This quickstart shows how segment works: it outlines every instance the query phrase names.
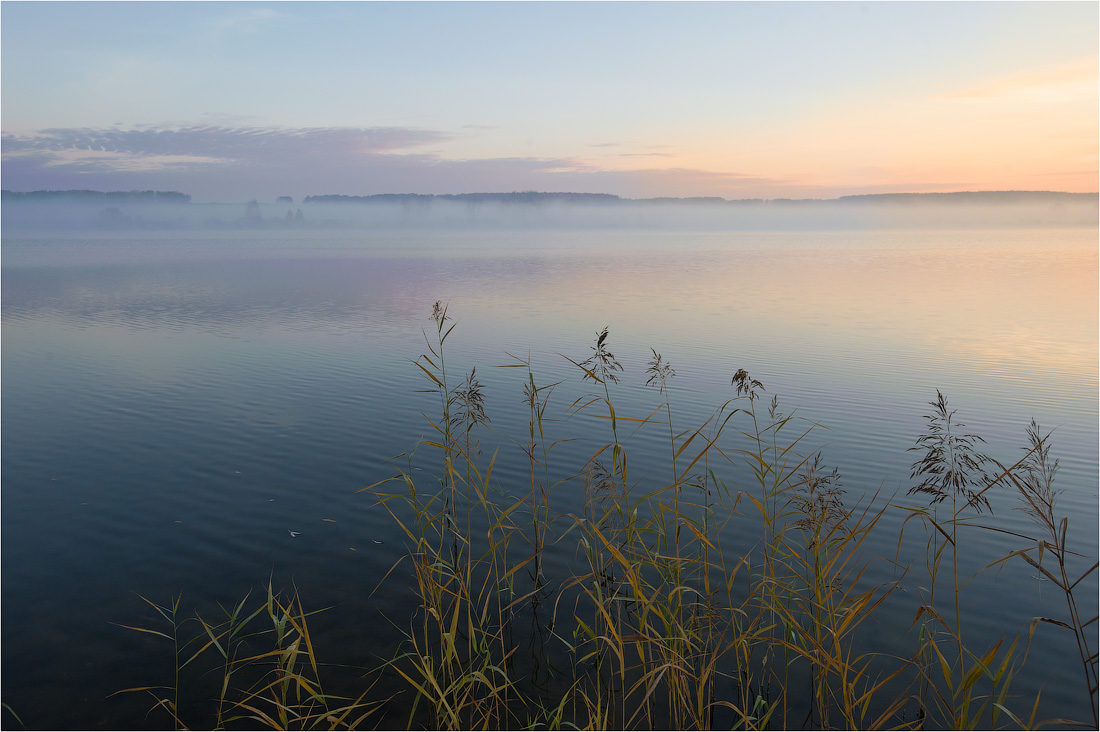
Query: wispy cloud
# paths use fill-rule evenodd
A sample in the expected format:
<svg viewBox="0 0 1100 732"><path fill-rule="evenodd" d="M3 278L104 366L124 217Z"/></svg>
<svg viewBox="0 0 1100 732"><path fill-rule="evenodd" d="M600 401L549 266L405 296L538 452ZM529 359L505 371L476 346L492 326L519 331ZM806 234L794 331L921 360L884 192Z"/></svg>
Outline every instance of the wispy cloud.
<svg viewBox="0 0 1100 732"><path fill-rule="evenodd" d="M198 200L246 200L254 197L335 193L364 194L391 192L446 193L525 190L607 192L633 198L700 195L757 196L756 190L779 191L784 181L673 166L624 171L609 162L622 156L655 159L668 157L667 153L645 152L608 156L608 165L585 157L510 157L457 159L445 157L436 147L457 137L437 130L395 127L361 128L275 128L209 125L165 127L143 125L129 128L61 128L1 136L5 187L17 190L87 188L106 190L173 189L190 193Z"/></svg>
<svg viewBox="0 0 1100 732"><path fill-rule="evenodd" d="M955 101L986 101L1001 100L1034 103L1072 101L1097 98L1098 69L1100 61L1097 57L1082 58L1072 63L1043 67L998 78L989 82L940 95L940 99Z"/></svg>
<svg viewBox="0 0 1100 732"><path fill-rule="evenodd" d="M238 33L246 33L250 34L258 32L270 21L286 17L284 14L270 8L252 8L243 11L216 17L209 21L206 32L207 38L219 38L227 34Z"/></svg>
<svg viewBox="0 0 1100 732"><path fill-rule="evenodd" d="M193 126L165 129L142 127L129 129L109 128L104 129L78 128L46 129L27 135L3 135L3 156L34 153L56 158L55 163L79 165L84 158L99 159L98 153L114 153L119 161L132 157L191 157L199 161L281 167L289 163L346 161L359 156L410 149L447 140L451 136L436 131L393 127L365 128L309 128L293 129L250 127Z"/></svg>
<svg viewBox="0 0 1100 732"><path fill-rule="evenodd" d="M148 188L184 190L200 199L231 200L290 191L297 193L464 192L475 190L522 190L532 187L531 178L555 169L576 169L577 161L561 158L499 158L452 161L427 148L453 139L451 134L434 130L396 127L356 128L278 128L211 126L174 127L138 126L130 128L50 128L27 134L3 134L1 146L5 187L21 190L40 188L96 187L113 189Z"/></svg>

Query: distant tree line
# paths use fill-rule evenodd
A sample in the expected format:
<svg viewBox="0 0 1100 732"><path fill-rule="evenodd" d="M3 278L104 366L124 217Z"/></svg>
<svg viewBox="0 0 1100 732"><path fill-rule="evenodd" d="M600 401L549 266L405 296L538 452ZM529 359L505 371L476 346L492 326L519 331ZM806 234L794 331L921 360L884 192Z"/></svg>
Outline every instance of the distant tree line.
<svg viewBox="0 0 1100 732"><path fill-rule="evenodd" d="M28 192L18 192L3 190L0 194L0 200L7 202L107 202L117 203L121 202L162 203L190 203L191 195L173 191L126 191L104 192L89 190L62 190L58 191L44 190Z"/></svg>
<svg viewBox="0 0 1100 732"><path fill-rule="evenodd" d="M314 203L428 203L433 200L452 201L467 203L491 203L596 202L603 203L621 201L618 196L611 194L561 192L548 193L530 191L526 192L449 194L377 194L365 196L331 195L306 196L302 201L303 204Z"/></svg>
<svg viewBox="0 0 1100 732"><path fill-rule="evenodd" d="M1074 193L1047 191L979 191L975 192L920 193L874 194L841 196L837 201L847 203L856 203L931 204L963 204L968 205L983 204L1062 203L1085 203L1097 200L1097 193Z"/></svg>
<svg viewBox="0 0 1100 732"><path fill-rule="evenodd" d="M316 195L303 198L302 204L322 203L374 204L381 203L424 206L436 200L467 203L536 204L553 202L611 204L790 205L859 204L891 204L895 205L952 204L1018 205L1028 203L1096 204L1098 193L1073 193L1046 191L1001 191L848 195L833 199L725 199L718 197L662 197L643 199L625 199L613 194L593 193L524 191L520 192L446 194L387 193L363 196L351 195ZM3 190L0 194L2 202L78 202L143 203L190 203L192 196L180 192L144 190L104 192L89 190L44 190L25 192ZM275 202L280 205L291 205L294 199L289 196L280 196Z"/></svg>
<svg viewBox="0 0 1100 732"><path fill-rule="evenodd" d="M305 197L301 203L334 203L365 204L384 203L410 205L426 205L435 200L471 203L525 203L530 204L550 202L616 204L659 204L819 206L838 204L909 205L938 204L977 205L1013 205L1043 203L1088 203L1097 201L1097 193L1072 193L1045 191L1002 191L880 194L851 195L830 199L796 199L786 198L764 199L726 199L718 197L662 197L643 199L624 199L610 193L532 192L449 194L377 194L364 196L342 195L317 195Z"/></svg>

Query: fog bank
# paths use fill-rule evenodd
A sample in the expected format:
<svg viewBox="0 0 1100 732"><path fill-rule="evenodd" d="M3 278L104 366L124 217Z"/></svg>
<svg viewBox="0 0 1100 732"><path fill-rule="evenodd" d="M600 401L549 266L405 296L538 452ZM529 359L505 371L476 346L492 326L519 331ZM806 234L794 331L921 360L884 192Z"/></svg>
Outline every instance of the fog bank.
<svg viewBox="0 0 1100 732"><path fill-rule="evenodd" d="M313 196L297 202L284 197L278 201L231 204L193 203L177 198L103 197L38 196L5 192L2 208L2 229L5 236L26 232L102 232L263 230L288 231L424 229L441 230L562 229L638 229L703 231L834 230L1074 227L1097 227L1099 194L1033 193L976 193L857 196L828 200L623 199L593 194L475 194L458 196L394 195L365 197Z"/></svg>

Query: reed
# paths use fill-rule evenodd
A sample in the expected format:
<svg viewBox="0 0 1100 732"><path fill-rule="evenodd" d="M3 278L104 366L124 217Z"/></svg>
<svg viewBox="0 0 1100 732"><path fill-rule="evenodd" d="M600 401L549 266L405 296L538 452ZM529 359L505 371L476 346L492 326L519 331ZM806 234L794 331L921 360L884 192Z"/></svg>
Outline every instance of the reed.
<svg viewBox="0 0 1100 732"><path fill-rule="evenodd" d="M523 398L529 413L527 439L525 443L512 442L518 445L527 458L530 478L529 490L530 494L535 583L541 587L544 577L542 566L542 556L551 522L550 512L550 493L552 486L550 475L550 453L558 442L548 442L545 429L548 423L555 421L547 416L550 396L560 382L537 386L529 354L525 360L509 354L514 363L501 365L500 368L522 368L526 370L527 379L523 387Z"/></svg>
<svg viewBox="0 0 1100 732"><path fill-rule="evenodd" d="M455 327L446 307L436 302L425 337L428 351L415 362L439 408L424 417L428 432L390 479L366 487L404 535L408 551L382 581L392 591L413 593L418 611L401 627L404 644L365 677L366 690L352 700L324 693L302 602L268 591L265 603L249 612L245 601L225 610L217 623L181 619L178 598L165 607L149 602L169 627L163 631L130 626L172 641L177 678L165 687L142 687L179 727L180 669L214 653L224 683L214 711L215 726L246 723L276 728L368 725L382 703L399 703L408 711L407 726L441 729L561 729L963 728L1072 723L1065 719L1036 721L1037 700L1018 700L1009 692L1028 652L1007 636L977 651L967 632L960 550L979 531L1004 529L977 521L989 513L988 490L1014 488L1041 533L990 567L1020 558L1058 586L1066 600L1066 618L1035 618L1028 629L1028 645L1041 626L1074 632L1096 724L1097 659L1080 585L1098 569L1067 549L1068 520L1056 518L1055 461L1048 440L1033 423L1026 457L1007 467L980 451L981 438L965 432L940 392L932 404L927 430L916 440L910 495L929 498L929 505L903 505L874 493L848 504L839 469L826 466L822 452L805 448L821 426L781 411L778 398L765 402L764 384L741 369L731 377L731 393L698 428L676 425L676 371L655 348L645 373L646 385L657 388L657 403L641 415L628 415L615 402L625 370L612 352L608 328L598 331L587 358L569 358L589 392L566 405L562 420L550 416L551 396L562 382L538 385L530 356L503 365L525 371L521 394L528 413L525 438L512 441L528 467L525 479L502 484L494 474L499 448L483 454L480 444L491 435L484 391L473 367L460 379L450 372L446 345ZM908 656L870 652L864 639L886 607L910 611L920 632ZM923 570L876 552L885 515L903 510L902 533L920 530L927 549ZM596 420L607 429L576 466L557 464L555 431L580 420ZM642 430L659 436L668 471L636 478L628 468L631 439ZM548 547L577 547L570 574L556 577L543 560ZM723 546L728 521L749 516L755 529L737 551ZM399 700L371 698L378 679L397 680L406 691ZM884 562L897 568L894 581L871 583L869 567ZM525 669L516 654L520 636L532 644L535 669ZM256 635L271 640L271 651L245 653L241 642ZM442 468L432 481L421 481L413 467L425 462ZM579 508L559 508L564 493L583 495Z"/></svg>
<svg viewBox="0 0 1100 732"><path fill-rule="evenodd" d="M926 677L934 668L942 673L943 680L950 689L949 698L936 686L930 687L942 709L947 712L956 728L971 728L977 721L970 709L973 700L974 682L980 674L982 664L968 667L968 651L965 646L960 608L961 590L966 578L960 578L958 564L960 531L967 523L967 512L978 513L991 508L985 493L994 483L983 469L991 460L977 449L982 437L959 431L965 426L957 421L943 394L937 390L937 399L933 402L926 432L920 436L912 450L923 452L923 456L913 464L911 478L922 478L921 482L909 489L909 494L925 494L934 509L944 504L951 511L946 519L940 519L937 512L913 508L909 518L918 517L929 524L934 531L930 536L929 589L926 601L918 608L916 619L927 619L921 653ZM950 613L935 597L945 551L949 558L951 598ZM941 639L946 637L954 647L951 661L944 654ZM928 702L922 696L922 705Z"/></svg>
<svg viewBox="0 0 1100 732"><path fill-rule="evenodd" d="M492 483L493 459L482 469L475 431L489 423L475 367L458 388L449 387L444 344L454 325L447 327L447 310L437 302L433 310L434 340L426 338L430 352L416 362L439 396L442 418L425 417L436 435L422 444L443 454L444 475L440 479L440 492L434 495L419 493L408 470L394 477L408 492L385 493L377 489L390 480L370 487L412 543L411 558L416 592L422 606L406 635L406 647L389 666L416 691L409 720L411 725L421 704L427 704L435 728L457 729L505 727L515 722L517 712L512 700L514 684L510 678L511 626L517 608L531 595L517 593L516 575L534 556L517 557L511 542L523 532L516 520L526 500L498 493ZM390 504L401 501L414 518L407 526ZM459 512L466 514L464 524L459 524Z"/></svg>
<svg viewBox="0 0 1100 732"><path fill-rule="evenodd" d="M1026 431L1028 441L1027 454L1017 464L1009 468L997 463L1003 476L1016 490L1021 503L1018 508L1028 516L1039 531L1039 536L1025 536L1033 545L1015 551L989 566L998 565L1014 557L1021 558L1062 591L1066 604L1067 620L1037 616L1031 622L1028 634L1028 647L1039 625L1064 628L1074 634L1082 670L1082 680L1091 702L1093 728L1100 727L1100 717L1097 706L1098 670L1098 655L1089 641L1095 641L1095 627L1100 617L1084 618L1075 592L1079 585L1099 569L1096 561L1083 570L1070 568L1070 563L1079 564L1087 558L1068 549L1069 516L1058 517L1056 511L1057 498L1061 491L1053 486L1060 462L1050 456L1050 432L1044 435L1039 425L1033 419ZM1051 724L1080 724L1064 719L1056 719ZM1011 711L1002 707L1004 712L1020 723ZM1044 564L1046 556L1052 559Z"/></svg>
<svg viewBox="0 0 1100 732"><path fill-rule="evenodd" d="M355 700L328 695L323 690L320 670L308 624L308 617L320 611L305 612L296 591L288 596L275 592L269 581L265 597L256 608L248 610L249 595L230 608L221 607L221 617L211 621L198 614L184 616L181 610L182 596L175 597L170 604L162 605L141 597L169 627L166 631L153 627L121 626L173 641L173 681L172 685L133 687L116 693L146 692L155 700L149 711L164 710L176 729L190 729L179 708L184 670L200 659L215 655L220 680L218 692L212 703L213 720L196 720L199 728L223 729L242 726L277 729L358 728L384 704L386 700L368 699L371 685Z"/></svg>

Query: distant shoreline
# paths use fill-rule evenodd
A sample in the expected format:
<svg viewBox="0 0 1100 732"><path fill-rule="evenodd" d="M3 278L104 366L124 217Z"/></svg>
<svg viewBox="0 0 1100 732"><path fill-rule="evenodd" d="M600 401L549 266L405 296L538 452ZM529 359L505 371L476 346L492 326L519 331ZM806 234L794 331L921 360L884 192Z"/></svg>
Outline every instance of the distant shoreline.
<svg viewBox="0 0 1100 732"><path fill-rule="evenodd" d="M100 192L87 190L14 192L5 190L2 195L4 235L30 231L101 231L105 232L253 230L313 231L411 229L478 230L497 229L614 229L746 231L943 228L1096 227L1100 224L1100 194L1041 191L1013 191L853 195L830 199L724 199L715 197L628 199L613 195L564 192L537 192L438 194L314 195L297 201L282 195L273 202L195 203L188 194L169 191Z"/></svg>
<svg viewBox="0 0 1100 732"><path fill-rule="evenodd" d="M727 199L719 197L675 197L627 198L605 193L519 191L448 194L388 193L364 195L334 194L309 195L300 200L299 205L320 204L411 204L444 201L463 203L523 204L558 203L593 205L649 204L656 205L684 204L705 205L803 205L846 204L951 204L1012 205L1026 203L1084 203L1091 199L1100 200L1100 192L1079 193L1052 191L969 191L914 193L855 194L831 198L761 198ZM0 194L3 203L41 202L133 203L184 204L194 203L190 194L172 191L151 191L40 190L23 192L4 189ZM280 197L273 204L295 204L291 197ZM209 202L221 205L245 204L241 202Z"/></svg>

